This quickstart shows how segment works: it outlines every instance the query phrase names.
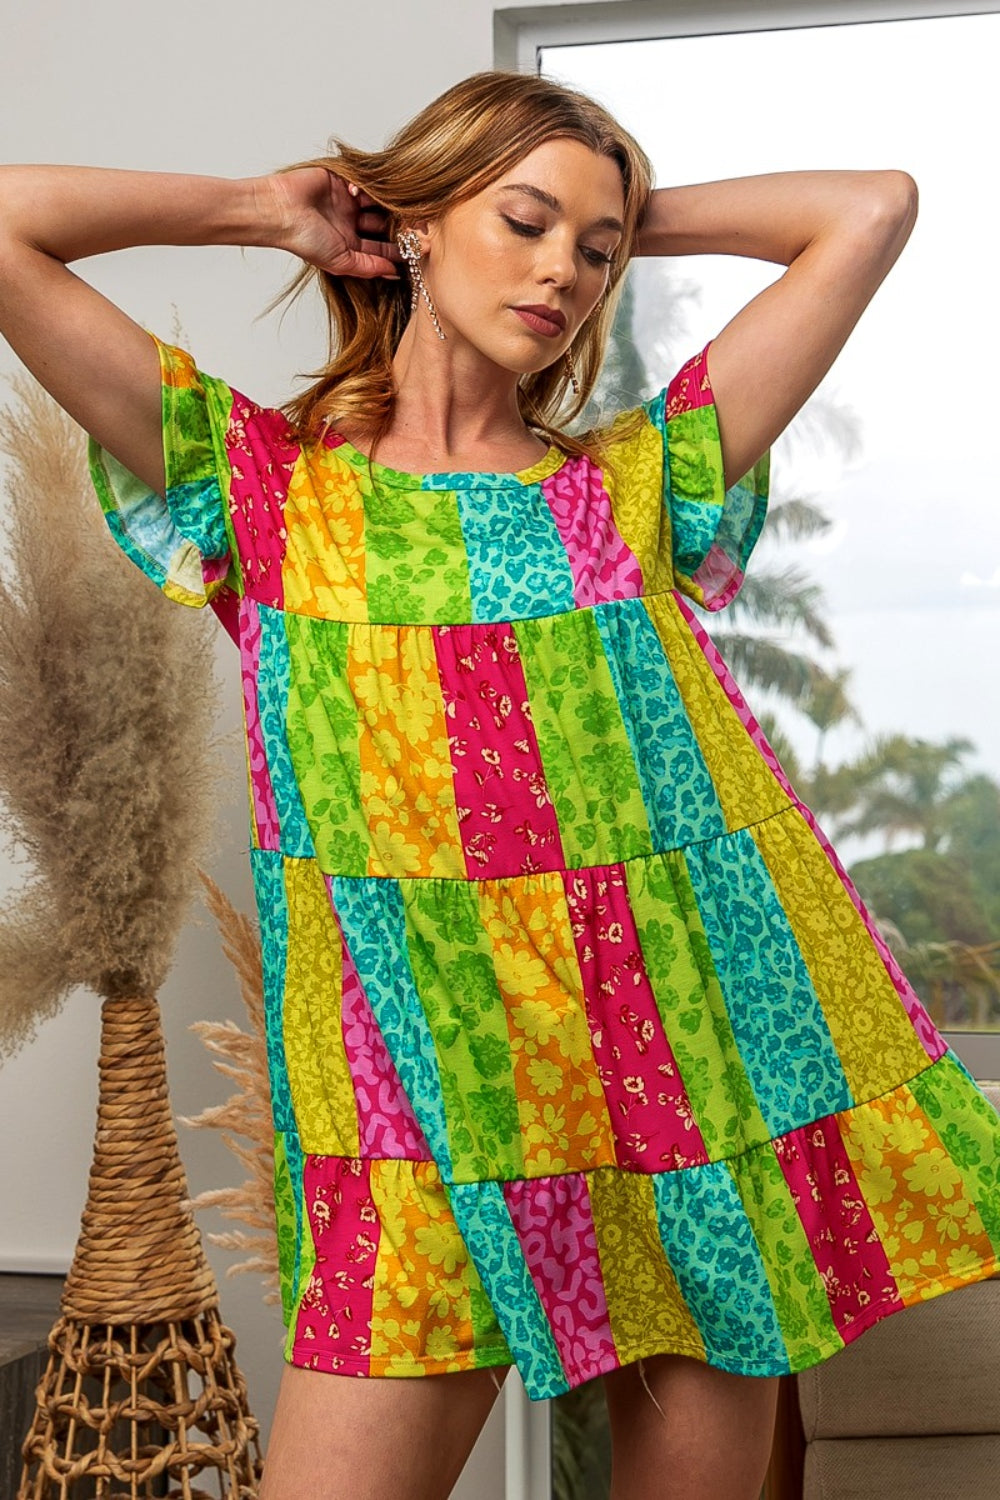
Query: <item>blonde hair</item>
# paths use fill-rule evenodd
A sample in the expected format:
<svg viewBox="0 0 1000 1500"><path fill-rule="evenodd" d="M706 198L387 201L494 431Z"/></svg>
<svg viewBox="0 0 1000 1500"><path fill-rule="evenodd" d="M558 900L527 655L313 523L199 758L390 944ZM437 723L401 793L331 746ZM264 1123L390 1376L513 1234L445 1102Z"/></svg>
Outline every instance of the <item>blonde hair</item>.
<svg viewBox="0 0 1000 1500"><path fill-rule="evenodd" d="M582 93L537 76L497 70L475 74L447 90L398 131L383 150L366 152L333 138L336 154L283 167L282 173L319 165L356 184L388 211L391 237L412 221L435 218L484 190L541 144L559 138L578 141L619 164L624 190L624 233L612 260L606 292L576 335L569 350L581 389L566 403L570 381L565 359L519 378L517 403L526 423L568 454L595 453L595 434L572 437L557 421L571 422L583 409L598 379L624 277L652 191L653 168L644 151L601 105ZM306 263L270 306L293 300L315 281L324 299L329 323L330 359L311 385L282 408L301 437L314 438L344 418L360 424L378 443L390 424L395 393L392 359L410 316L410 283L405 273L400 281L335 276Z"/></svg>

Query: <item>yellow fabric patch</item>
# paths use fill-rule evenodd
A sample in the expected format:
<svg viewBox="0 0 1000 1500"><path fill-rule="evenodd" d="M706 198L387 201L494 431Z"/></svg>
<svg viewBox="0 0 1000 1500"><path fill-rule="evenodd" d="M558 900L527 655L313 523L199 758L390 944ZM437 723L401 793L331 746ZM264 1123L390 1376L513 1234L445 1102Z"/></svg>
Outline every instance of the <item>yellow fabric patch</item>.
<svg viewBox="0 0 1000 1500"><path fill-rule="evenodd" d="M287 533L286 549L282 564L282 583L285 608L320 618L347 621L367 620L363 502L355 475L334 452L320 447L300 453L294 468L284 508L284 522Z"/></svg>
<svg viewBox="0 0 1000 1500"><path fill-rule="evenodd" d="M479 1281L447 1201L438 1170L433 1162L377 1160L371 1162L371 1190L381 1226L373 1288L371 1354L372 1367L387 1375L414 1373L414 1367L433 1362L436 1371L468 1368L468 1355L474 1344L470 1292Z"/></svg>
<svg viewBox="0 0 1000 1500"><path fill-rule="evenodd" d="M749 830L767 867L801 952L854 1099L864 1103L928 1066L929 1059L862 919L822 846L796 807Z"/></svg>
<svg viewBox="0 0 1000 1500"><path fill-rule="evenodd" d="M491 941L496 980L504 999L524 1153L524 1176L535 1177L617 1162L607 1104L594 1059L580 973L562 878L552 873L482 883L479 898L480 917Z"/></svg>
<svg viewBox="0 0 1000 1500"><path fill-rule="evenodd" d="M598 1170L587 1176L610 1320L618 1356L623 1364L653 1349L668 1347L689 1350L693 1357L706 1358L704 1339L682 1295L660 1239L653 1183L649 1176L634 1172Z"/></svg>
<svg viewBox="0 0 1000 1500"><path fill-rule="evenodd" d="M995 1253L974 1202L968 1196L964 1179L910 1088L904 1083L892 1092L837 1117L841 1135L903 1301L907 1305L924 1300L923 1282L936 1282L934 1293L966 1284L978 1263L991 1260Z"/></svg>
<svg viewBox="0 0 1000 1500"><path fill-rule="evenodd" d="M669 518L663 499L663 481L664 463L662 438L648 418L644 418L643 427L614 444L609 453L610 465L603 470L604 484L610 500L615 524L623 540L638 560L643 576L643 591L647 594L671 588L674 583ZM632 420L627 412L623 417Z"/></svg>
<svg viewBox="0 0 1000 1500"><path fill-rule="evenodd" d="M360 1152L357 1107L342 1031L342 944L321 871L313 859L284 859L284 877L288 907L288 939L283 1016L284 1041L290 1089L302 1148L305 1153L356 1157Z"/></svg>
<svg viewBox="0 0 1000 1500"><path fill-rule="evenodd" d="M454 793L454 778L432 630L424 626L374 625L350 632L347 662L348 680L357 706L361 800L371 842L367 875L396 877L417 876L465 878L466 873Z"/></svg>

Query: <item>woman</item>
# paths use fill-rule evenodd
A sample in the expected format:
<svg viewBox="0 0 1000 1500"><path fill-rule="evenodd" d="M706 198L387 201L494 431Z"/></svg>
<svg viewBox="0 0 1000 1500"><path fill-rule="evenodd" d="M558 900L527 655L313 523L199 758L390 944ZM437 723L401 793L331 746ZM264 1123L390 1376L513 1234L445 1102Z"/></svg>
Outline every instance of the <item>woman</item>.
<svg viewBox="0 0 1000 1500"><path fill-rule="evenodd" d="M242 647L253 865L264 946L287 1363L262 1495L428 1500L449 1494L512 1362L535 1400L603 1375L613 1427L615 1497L706 1497L757 1500L770 1452L778 1374L819 1362L893 1310L995 1272L1000 1228L975 1164L997 1161L997 1116L922 1012L686 601L718 609L732 599L764 517L770 445L817 387L908 239L916 214L916 184L897 169L781 173L652 191L649 163L636 143L594 102L539 78L489 72L464 81L429 106L381 152L351 151L249 181L25 165L0 172L0 326L18 355L91 435L94 480L115 538L158 585L183 603L215 606ZM266 410L148 334L66 268L67 261L145 243L273 245L297 255L325 293L333 332L330 366L286 411ZM745 254L789 267L644 405L580 439L564 431L593 389L622 277L632 255ZM929 1210L920 1173L929 1153L964 1206L959 1236L906 1259Z"/></svg>

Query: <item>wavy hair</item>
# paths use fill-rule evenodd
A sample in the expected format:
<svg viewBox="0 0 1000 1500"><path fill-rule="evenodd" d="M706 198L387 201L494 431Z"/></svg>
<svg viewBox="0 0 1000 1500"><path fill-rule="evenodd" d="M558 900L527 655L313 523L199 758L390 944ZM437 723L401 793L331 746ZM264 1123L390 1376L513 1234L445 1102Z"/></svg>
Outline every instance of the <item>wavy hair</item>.
<svg viewBox="0 0 1000 1500"><path fill-rule="evenodd" d="M595 434L573 437L560 423L572 422L583 410L595 386L605 354L623 280L652 191L653 168L646 154L605 108L583 93L538 76L498 70L477 73L447 90L398 131L382 151L361 151L334 137L335 154L282 167L281 173L319 165L357 185L387 211L390 238L413 220L434 219L485 190L539 145L557 138L576 140L618 163L624 188L624 232L611 264L606 292L578 331L569 349L581 390L567 400L571 385L564 358L518 379L518 406L525 423L568 454L595 453ZM329 324L329 359L308 388L282 407L298 434L310 440L346 418L360 424L377 445L390 424L395 394L392 360L411 314L409 275L402 265L400 281L337 276L305 263L266 310L294 301L314 281L324 298Z"/></svg>

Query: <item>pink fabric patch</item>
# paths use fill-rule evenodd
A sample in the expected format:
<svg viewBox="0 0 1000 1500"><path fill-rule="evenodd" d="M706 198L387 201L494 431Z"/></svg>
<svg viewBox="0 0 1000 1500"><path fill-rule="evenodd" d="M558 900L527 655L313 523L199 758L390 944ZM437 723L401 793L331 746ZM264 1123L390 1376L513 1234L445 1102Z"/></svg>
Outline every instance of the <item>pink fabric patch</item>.
<svg viewBox="0 0 1000 1500"><path fill-rule="evenodd" d="M203 580L208 591L208 586L216 583L227 576L230 565L230 557L228 552L222 557L201 557L201 568Z"/></svg>
<svg viewBox="0 0 1000 1500"><path fill-rule="evenodd" d="M692 583L701 590L704 599L711 602L705 605L715 611L722 609L734 598L743 583L744 575L737 565L718 544L713 543L703 561L691 577Z"/></svg>
<svg viewBox="0 0 1000 1500"><path fill-rule="evenodd" d="M674 376L668 386L666 394L665 416L667 420L681 412L715 404L707 369L707 344L703 350L689 359Z"/></svg>
<svg viewBox="0 0 1000 1500"><path fill-rule="evenodd" d="M230 509L244 573L245 591L263 603L279 609L283 606L282 565L286 544L284 509L291 476L301 450L282 412L262 408L234 390L226 443L231 469Z"/></svg>
<svg viewBox="0 0 1000 1500"><path fill-rule="evenodd" d="M261 631L256 601L245 597L241 603L241 671L247 749L252 796L252 805L259 848L280 851L280 827L260 722L257 688Z"/></svg>
<svg viewBox="0 0 1000 1500"><path fill-rule="evenodd" d="M375 1269L381 1226L370 1188L370 1163L356 1158L306 1155L303 1172L303 1194L317 1259L299 1305L294 1342L296 1362L334 1372L345 1360L352 1372L359 1360L370 1360L372 1306Z"/></svg>
<svg viewBox="0 0 1000 1500"><path fill-rule="evenodd" d="M595 1229L585 1173L577 1172L526 1181L510 1181L503 1184L504 1198L527 1265L553 1333L564 1370L574 1384L620 1366L609 1318Z"/></svg>
<svg viewBox="0 0 1000 1500"><path fill-rule="evenodd" d="M240 645L240 597L229 585L224 585L212 597L210 605L219 620L235 643Z"/></svg>
<svg viewBox="0 0 1000 1500"><path fill-rule="evenodd" d="M564 871L563 878L581 973L594 1055L613 1127L619 1165L652 1173L707 1163L708 1154L663 1026L645 967L628 896L622 864Z"/></svg>
<svg viewBox="0 0 1000 1500"><path fill-rule="evenodd" d="M556 815L542 766L514 630L509 623L433 626L453 771L456 808L469 878L496 878L559 869L565 864Z"/></svg>
<svg viewBox="0 0 1000 1500"><path fill-rule="evenodd" d="M542 490L567 554L574 582L574 601L579 608L614 599L639 597L644 587L639 562L622 538L615 524L610 498L604 486L602 472L585 457L569 462L542 483Z"/></svg>
<svg viewBox="0 0 1000 1500"><path fill-rule="evenodd" d="M859 1327L846 1334L854 1323L869 1324L903 1305L880 1238L857 1181L834 1115L830 1115L775 1139L772 1144L815 1259L836 1327L847 1342L862 1331Z"/></svg>
<svg viewBox="0 0 1000 1500"><path fill-rule="evenodd" d="M842 883L865 926L883 962L917 1036L928 1056L935 1061L947 1052L947 1043L938 1031L871 918L857 891L843 867L836 852L811 811L797 796L760 726L743 697L727 665L683 598L675 593L675 601L737 714L761 755L812 831Z"/></svg>
<svg viewBox="0 0 1000 1500"><path fill-rule="evenodd" d="M363 1155L385 1159L432 1160L432 1156L375 1019L334 908L334 915L340 930L342 954L342 1032L356 1100L359 1131L359 1150ZM325 876L329 893L331 877Z"/></svg>

